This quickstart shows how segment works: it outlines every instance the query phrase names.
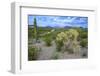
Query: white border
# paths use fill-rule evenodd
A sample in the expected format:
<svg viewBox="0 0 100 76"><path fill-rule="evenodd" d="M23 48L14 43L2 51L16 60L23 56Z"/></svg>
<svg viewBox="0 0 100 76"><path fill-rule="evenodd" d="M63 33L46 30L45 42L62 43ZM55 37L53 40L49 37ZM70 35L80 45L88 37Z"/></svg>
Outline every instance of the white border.
<svg viewBox="0 0 100 76"><path fill-rule="evenodd" d="M89 27L89 31L90 29L89 33L90 37L89 35L89 47L93 47L93 42L95 45L95 39L96 39L94 35L96 35L95 22L95 11L97 11L93 8L81 7L77 7L73 6L75 7L67 6L66 8L64 7L59 7L55 6L45 7L47 6L43 5L42 4L37 6L37 5L25 3L12 3L12 51L11 53L12 57L11 61L12 65L11 71L14 73L31 72L41 72L45 71L44 72L48 71L59 70L59 69L62 70L67 69L74 68L74 69L78 67L90 67L94 65L94 63L93 63L95 59L96 58L91 56L95 53L93 52L95 49L88 48L90 49L88 50L93 50L90 54L90 58L87 60L88 59L80 60L82 59L72 60L62 60L52 61L54 60L48 61L38 61L30 63L29 61L28 65L27 62L26 61L22 61L27 57L24 57L26 56L27 52L26 54L24 53L23 55L23 52L21 51L19 51L25 49L25 44L23 47L23 42L21 43L20 44L21 40L25 40L24 42L26 41L27 43L27 38L25 37L27 34L27 33L22 33L25 32L27 30L26 26L21 26L19 25L23 25L23 21L22 20L23 16L21 16L22 10L20 9L24 7L25 8L32 8L37 9L37 8L41 10L46 9L49 11L51 10L62 11L70 10L70 11L74 10L73 12L73 14L76 15L79 13L75 14L74 13L76 13L74 11L81 11L80 15L84 16L88 16L90 18L89 25L92 25L90 26ZM49 13L48 11L47 15L56 15L57 13L58 12L53 12ZM86 11L91 12L93 13L91 15L90 13L86 15L87 14L84 14L86 12ZM28 12L24 15L23 13L24 16L29 13L32 14L33 12L31 11L32 13L31 13L27 11L26 12ZM63 13L58 13L58 15L66 15ZM42 14L44 13L43 12L42 13L38 12L35 12L34 15L35 13ZM46 14L45 12L44 15L46 15ZM64 67L66 66L67 64L67 67ZM24 37L23 34L25 35ZM30 67L29 64L31 65ZM59 66L62 65L63 65L63 66ZM25 11L23 12L25 13ZM24 55L25 54L26 55L24 56ZM33 68L34 66L34 70ZM82 12L85 12L83 13ZM24 39L21 39L22 38ZM26 66L28 67L25 67Z"/></svg>

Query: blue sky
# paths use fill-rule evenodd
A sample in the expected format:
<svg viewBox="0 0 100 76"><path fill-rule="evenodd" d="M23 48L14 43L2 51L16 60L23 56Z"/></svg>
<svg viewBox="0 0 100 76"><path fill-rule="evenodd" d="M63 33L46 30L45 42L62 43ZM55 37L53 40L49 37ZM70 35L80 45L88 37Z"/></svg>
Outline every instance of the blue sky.
<svg viewBox="0 0 100 76"><path fill-rule="evenodd" d="M39 26L44 27L48 26L55 27L63 27L67 26L78 27L82 27L87 28L88 26L88 17L72 16L39 16L29 15L28 18L28 25L33 25L34 17L36 17L38 27Z"/></svg>

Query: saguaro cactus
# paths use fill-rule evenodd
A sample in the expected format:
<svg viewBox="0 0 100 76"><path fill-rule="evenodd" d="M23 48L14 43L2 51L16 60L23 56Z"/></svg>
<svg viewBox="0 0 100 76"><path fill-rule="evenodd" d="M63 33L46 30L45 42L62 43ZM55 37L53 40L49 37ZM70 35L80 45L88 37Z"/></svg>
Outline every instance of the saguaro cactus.
<svg viewBox="0 0 100 76"><path fill-rule="evenodd" d="M38 38L38 32L37 25L36 16L34 19L34 34L36 42L37 42Z"/></svg>

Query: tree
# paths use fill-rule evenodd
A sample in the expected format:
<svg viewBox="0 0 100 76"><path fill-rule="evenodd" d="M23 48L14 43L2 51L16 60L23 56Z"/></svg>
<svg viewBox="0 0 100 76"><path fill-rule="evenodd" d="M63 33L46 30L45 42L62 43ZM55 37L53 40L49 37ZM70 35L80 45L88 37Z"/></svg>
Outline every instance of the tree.
<svg viewBox="0 0 100 76"><path fill-rule="evenodd" d="M34 19L34 35L37 43L38 37L38 32L37 25L36 16Z"/></svg>

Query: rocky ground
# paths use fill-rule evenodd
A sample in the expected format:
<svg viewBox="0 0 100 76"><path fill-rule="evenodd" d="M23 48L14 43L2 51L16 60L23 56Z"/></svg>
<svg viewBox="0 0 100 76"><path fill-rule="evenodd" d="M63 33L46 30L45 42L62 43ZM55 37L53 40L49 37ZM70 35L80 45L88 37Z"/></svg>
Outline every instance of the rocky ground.
<svg viewBox="0 0 100 76"><path fill-rule="evenodd" d="M37 60L45 60L58 59L74 59L83 58L87 58L88 51L87 50L89 49L85 48L81 48L80 52L78 54L74 54L73 52L73 54L69 54L66 50L66 52L57 52L56 49L56 45L53 41L51 46L46 46L44 42L42 40L38 43L37 43L33 44L35 43L31 44L31 46L35 46L34 45L40 48L41 48L41 49L38 56Z"/></svg>

